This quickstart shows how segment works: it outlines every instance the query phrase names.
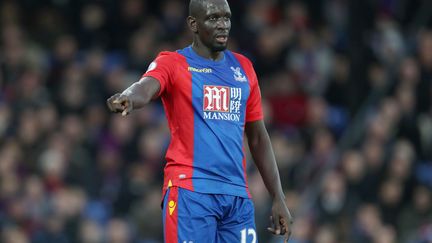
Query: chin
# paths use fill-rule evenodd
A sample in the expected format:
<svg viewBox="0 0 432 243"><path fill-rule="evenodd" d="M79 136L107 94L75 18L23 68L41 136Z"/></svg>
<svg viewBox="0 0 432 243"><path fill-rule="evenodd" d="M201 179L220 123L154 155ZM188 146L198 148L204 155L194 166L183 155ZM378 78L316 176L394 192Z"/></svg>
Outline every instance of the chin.
<svg viewBox="0 0 432 243"><path fill-rule="evenodd" d="M212 47L212 51L216 52L225 51L227 49L227 45L213 45Z"/></svg>
<svg viewBox="0 0 432 243"><path fill-rule="evenodd" d="M216 52L217 51L225 51L227 48L227 43L223 44L218 43L214 43L211 48L211 50Z"/></svg>

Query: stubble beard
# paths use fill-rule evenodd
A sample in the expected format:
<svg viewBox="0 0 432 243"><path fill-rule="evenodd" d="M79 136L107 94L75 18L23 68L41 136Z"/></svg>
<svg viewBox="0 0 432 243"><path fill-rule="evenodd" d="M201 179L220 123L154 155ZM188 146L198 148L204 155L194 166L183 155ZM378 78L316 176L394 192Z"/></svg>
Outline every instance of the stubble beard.
<svg viewBox="0 0 432 243"><path fill-rule="evenodd" d="M217 44L213 45L212 46L211 48L212 52L218 52L225 51L227 49L227 45L226 44L224 45L215 45Z"/></svg>

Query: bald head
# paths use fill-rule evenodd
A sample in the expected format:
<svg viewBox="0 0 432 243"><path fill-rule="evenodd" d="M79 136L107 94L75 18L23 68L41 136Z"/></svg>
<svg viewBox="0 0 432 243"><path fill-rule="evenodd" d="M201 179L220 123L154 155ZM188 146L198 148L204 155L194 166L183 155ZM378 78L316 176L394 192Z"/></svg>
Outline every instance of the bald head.
<svg viewBox="0 0 432 243"><path fill-rule="evenodd" d="M221 4L221 3L229 5L228 4L226 0L190 0L189 7L189 16L197 17L206 13L207 9L212 5L217 4Z"/></svg>
<svg viewBox="0 0 432 243"><path fill-rule="evenodd" d="M203 11L201 9L203 8L202 3L203 2L207 0L202 1L200 0L190 0L189 7L189 16L191 16L196 17L199 12L199 11Z"/></svg>

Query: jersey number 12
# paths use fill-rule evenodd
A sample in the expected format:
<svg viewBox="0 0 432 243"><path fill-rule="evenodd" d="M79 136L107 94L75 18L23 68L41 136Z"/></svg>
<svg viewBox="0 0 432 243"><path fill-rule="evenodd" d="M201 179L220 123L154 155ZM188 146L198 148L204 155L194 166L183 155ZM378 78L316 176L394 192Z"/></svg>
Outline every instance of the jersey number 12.
<svg viewBox="0 0 432 243"><path fill-rule="evenodd" d="M255 229L251 228L247 229L246 228L240 231L241 233L241 243L247 243L247 237L248 235L252 235L252 239L251 243L256 243L256 234Z"/></svg>

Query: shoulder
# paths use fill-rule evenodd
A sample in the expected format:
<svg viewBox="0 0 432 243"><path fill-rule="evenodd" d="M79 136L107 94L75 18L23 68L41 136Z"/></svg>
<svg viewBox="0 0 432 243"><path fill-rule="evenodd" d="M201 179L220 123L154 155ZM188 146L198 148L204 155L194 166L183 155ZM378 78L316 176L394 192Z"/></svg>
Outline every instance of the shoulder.
<svg viewBox="0 0 432 243"><path fill-rule="evenodd" d="M169 70L170 72L173 71L177 70L179 66L182 66L186 62L184 57L180 54L176 52L168 51L161 51L157 56L150 65L148 70L159 69Z"/></svg>
<svg viewBox="0 0 432 243"><path fill-rule="evenodd" d="M250 59L243 55L238 53L234 52L231 51L232 54L237 60L241 66L249 80L250 83L255 83L256 81L257 80L255 71L252 63Z"/></svg>
<svg viewBox="0 0 432 243"><path fill-rule="evenodd" d="M169 61L177 61L183 56L179 54L179 53L171 51L162 51L157 55L156 60Z"/></svg>
<svg viewBox="0 0 432 243"><path fill-rule="evenodd" d="M231 52L233 55L239 62L244 68L252 68L253 66L253 65L250 59L245 56L242 54L235 52L231 51Z"/></svg>

